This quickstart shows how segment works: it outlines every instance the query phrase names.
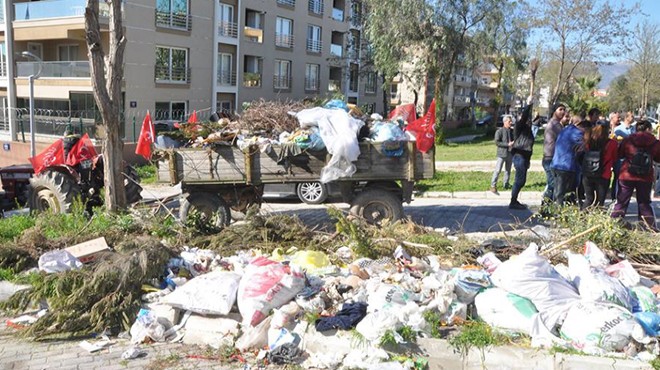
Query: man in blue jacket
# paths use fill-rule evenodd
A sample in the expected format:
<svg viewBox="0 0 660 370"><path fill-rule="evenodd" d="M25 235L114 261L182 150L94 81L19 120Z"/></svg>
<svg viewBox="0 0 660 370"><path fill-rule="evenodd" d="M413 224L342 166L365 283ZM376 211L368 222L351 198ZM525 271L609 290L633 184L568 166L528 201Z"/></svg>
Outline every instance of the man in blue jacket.
<svg viewBox="0 0 660 370"><path fill-rule="evenodd" d="M584 131L592 125L589 120L583 120L575 125L569 125L560 132L556 140L555 149L551 166L554 172L555 178L554 201L557 205L562 205L566 197L569 193L573 193L572 199L574 197L576 188L580 174L580 168L578 162L579 155L584 151Z"/></svg>

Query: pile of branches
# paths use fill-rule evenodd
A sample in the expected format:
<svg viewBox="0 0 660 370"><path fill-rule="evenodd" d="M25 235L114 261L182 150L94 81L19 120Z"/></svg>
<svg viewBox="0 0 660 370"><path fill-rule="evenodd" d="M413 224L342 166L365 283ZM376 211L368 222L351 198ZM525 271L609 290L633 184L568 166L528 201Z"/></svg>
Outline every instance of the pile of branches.
<svg viewBox="0 0 660 370"><path fill-rule="evenodd" d="M265 132L274 134L278 134L284 131L292 132L300 127L295 117L290 115L289 112L298 112L304 109L314 107L314 102L296 101L291 100L283 101L268 101L261 99L256 101L251 102L248 108L243 113L238 121L231 122L228 127L229 128L246 130L253 133L260 132Z"/></svg>

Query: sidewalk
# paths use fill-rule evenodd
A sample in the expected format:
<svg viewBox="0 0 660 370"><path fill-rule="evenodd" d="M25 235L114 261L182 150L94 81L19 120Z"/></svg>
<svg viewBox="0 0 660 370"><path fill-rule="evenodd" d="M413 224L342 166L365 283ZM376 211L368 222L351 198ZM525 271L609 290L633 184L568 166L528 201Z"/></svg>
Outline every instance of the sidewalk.
<svg viewBox="0 0 660 370"><path fill-rule="evenodd" d="M470 192L466 191L460 192L431 191L427 192L421 192L415 193L415 197L424 198L444 198L467 199L486 199L493 200L510 199L511 195L511 191L499 191L499 196L489 191L474 191ZM542 198L542 192L538 191L523 191L519 195L519 199L530 202L536 202L540 205Z"/></svg>
<svg viewBox="0 0 660 370"><path fill-rule="evenodd" d="M450 171L467 172L471 171L492 172L494 169L496 160L494 157L492 160L480 161L436 161L435 164L436 170L441 171ZM543 171L541 160L532 160L528 171L539 172Z"/></svg>

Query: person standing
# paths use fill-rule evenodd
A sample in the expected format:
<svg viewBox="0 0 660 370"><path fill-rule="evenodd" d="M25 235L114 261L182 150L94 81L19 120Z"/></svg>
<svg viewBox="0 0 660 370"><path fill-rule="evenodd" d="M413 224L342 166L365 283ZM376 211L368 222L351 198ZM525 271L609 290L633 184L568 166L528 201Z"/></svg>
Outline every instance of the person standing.
<svg viewBox="0 0 660 370"><path fill-rule="evenodd" d="M617 195L617 200L611 215L614 218L624 218L633 193L636 192L639 220L644 222L651 230L655 230L655 217L651 202L651 193L654 174L653 161L660 162L660 143L651 132L651 123L647 121L639 121L636 128L637 132L632 134L621 142L618 151L618 157L623 160L619 177L619 189Z"/></svg>
<svg viewBox="0 0 660 370"><path fill-rule="evenodd" d="M519 194L526 182L527 175L527 171L529 167L533 149L534 139L531 127L530 117L530 113L533 105L532 102L533 97L531 95L527 100L527 106L525 107L521 116L516 122L514 126L514 142L511 149L512 157L512 161L515 171L514 183L512 189L509 209L523 210L528 208L518 201Z"/></svg>
<svg viewBox="0 0 660 370"><path fill-rule="evenodd" d="M551 168L552 159L554 154L556 141L557 137L564 127L561 122L566 114L566 105L559 103L554 107L552 116L545 130L543 152L542 166L545 172L546 178L546 186L543 195L544 202L548 203L553 200L553 196L555 184L554 174Z"/></svg>
<svg viewBox="0 0 660 370"><path fill-rule="evenodd" d="M585 156L582 163L582 182L585 193L585 200L581 209L592 207L603 207L609 186L613 167L617 157L618 144L616 140L609 138L609 128L604 125L596 125L591 131L587 131L585 135Z"/></svg>
<svg viewBox="0 0 660 370"><path fill-rule="evenodd" d="M584 120L576 125L570 125L563 129L558 136L556 142L556 146L551 166L554 172L555 180L554 202L559 205L563 204L567 195L576 191L576 186L579 173L578 155L584 151L584 134L586 130L590 128L590 121Z"/></svg>
<svg viewBox="0 0 660 370"><path fill-rule="evenodd" d="M634 121L634 116L632 112L627 112L626 116L622 124L617 126L614 130L614 135L616 139L620 141L626 138L636 132L635 126L631 125Z"/></svg>
<svg viewBox="0 0 660 370"><path fill-rule="evenodd" d="M496 131L494 140L497 147L497 159L495 169L492 176L490 190L494 194L499 195L497 187L498 178L504 164L505 171L503 181L505 190L511 188L510 183L510 177L512 161L511 148L513 144L512 118L509 114L503 117L503 126Z"/></svg>

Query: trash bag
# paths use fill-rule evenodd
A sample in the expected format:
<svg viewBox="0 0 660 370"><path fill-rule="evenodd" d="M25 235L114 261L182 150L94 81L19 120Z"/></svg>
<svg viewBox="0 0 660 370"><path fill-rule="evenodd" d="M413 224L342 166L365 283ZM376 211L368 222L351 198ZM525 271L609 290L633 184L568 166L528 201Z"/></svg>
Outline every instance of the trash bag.
<svg viewBox="0 0 660 370"><path fill-rule="evenodd" d="M534 315L539 314L533 303L527 299L511 293L499 288L490 288L478 294L475 298L475 304L478 317L493 327L503 330L531 335L532 322Z"/></svg>
<svg viewBox="0 0 660 370"><path fill-rule="evenodd" d="M579 293L583 300L598 302L610 302L621 306L632 312L633 300L627 288L617 279L606 274L604 270L597 268L592 268L586 258L582 255L567 252L568 262L568 270L572 280L573 285L577 287Z"/></svg>
<svg viewBox="0 0 660 370"><path fill-rule="evenodd" d="M382 310L370 313L369 313L356 325L356 329L364 338L373 343L379 343L383 335L389 330L394 331L399 328L400 324L395 312L388 310Z"/></svg>
<svg viewBox="0 0 660 370"><path fill-rule="evenodd" d="M344 112L349 112L349 108L346 102L342 100L336 99L335 99L328 101L324 106L324 108L329 109L340 109L346 111Z"/></svg>
<svg viewBox="0 0 660 370"><path fill-rule="evenodd" d="M395 311L406 305L409 302L414 300L417 296L417 295L401 287L388 284L379 284L375 290L369 292L368 301L368 311L372 312L380 310L390 310Z"/></svg>
<svg viewBox="0 0 660 370"><path fill-rule="evenodd" d="M307 271L308 273L315 274L321 274L329 272L334 272L335 269L333 268L327 255L323 252L317 251L303 250L305 251L299 251L292 255L290 259L291 266L296 266Z"/></svg>
<svg viewBox="0 0 660 370"><path fill-rule="evenodd" d="M616 278L627 287L633 287L639 284L641 279L637 271L632 267L631 263L627 259L606 267L605 270L609 275Z"/></svg>
<svg viewBox="0 0 660 370"><path fill-rule="evenodd" d="M578 302L568 312L560 330L561 337L570 342L574 348L589 354L603 354L614 351L621 351L629 344L632 339L643 343L648 341L643 328L635 319L632 313L618 305L599 302Z"/></svg>
<svg viewBox="0 0 660 370"><path fill-rule="evenodd" d="M242 336L236 341L235 346L239 350L243 351L254 348L262 348L268 345L268 333L271 323L272 317L270 316L255 326L246 325L242 327Z"/></svg>
<svg viewBox="0 0 660 370"><path fill-rule="evenodd" d="M237 293L241 276L235 273L218 270L196 277L170 294L165 297L162 302L171 306L201 314L208 315L227 315L231 310L236 300Z"/></svg>
<svg viewBox="0 0 660 370"><path fill-rule="evenodd" d="M630 292L635 299L636 297L637 303L633 312L658 312L655 293L648 288L640 285L630 288Z"/></svg>
<svg viewBox="0 0 660 370"><path fill-rule="evenodd" d="M271 310L278 308L292 300L305 286L305 277L300 271L263 257L256 257L246 268L245 273L239 285L238 296L238 305L244 324L255 326L268 316Z"/></svg>
<svg viewBox="0 0 660 370"><path fill-rule="evenodd" d="M149 338L157 342L163 342L167 339L166 334L168 327L166 327L164 320L160 320L154 313L146 309L140 309L138 314L136 320L130 328L131 342L135 344L143 343L145 339Z"/></svg>
<svg viewBox="0 0 660 370"><path fill-rule="evenodd" d="M74 269L80 269L83 265L80 261L69 252L65 250L54 250L45 253L40 256L38 263L39 270L48 273L54 273L66 271Z"/></svg>
<svg viewBox="0 0 660 370"><path fill-rule="evenodd" d="M653 337L657 337L660 336L660 315L655 312L639 312L633 314L638 323L643 327L646 334Z"/></svg>
<svg viewBox="0 0 660 370"><path fill-rule="evenodd" d="M472 303L477 294L487 288L492 286L490 278L487 272L483 270L465 269L460 269L455 277L455 287L454 291L459 301L468 304Z"/></svg>

